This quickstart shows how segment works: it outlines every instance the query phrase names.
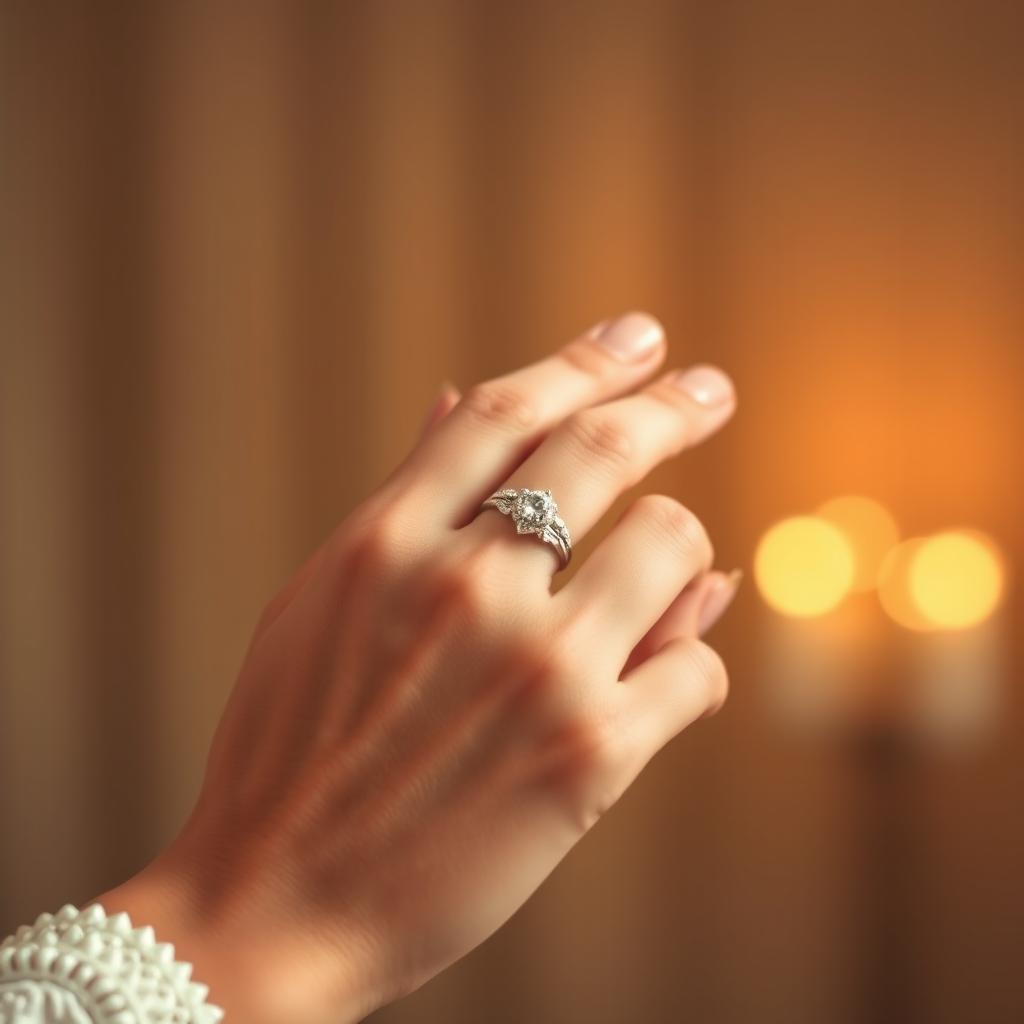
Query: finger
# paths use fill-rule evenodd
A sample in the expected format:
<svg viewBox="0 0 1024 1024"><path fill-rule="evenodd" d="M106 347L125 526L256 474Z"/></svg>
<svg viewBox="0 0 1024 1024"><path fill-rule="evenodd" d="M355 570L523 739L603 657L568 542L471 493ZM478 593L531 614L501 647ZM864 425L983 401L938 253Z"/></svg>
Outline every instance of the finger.
<svg viewBox="0 0 1024 1024"><path fill-rule="evenodd" d="M634 646L657 622L689 582L711 566L713 550L704 528L695 515L673 498L652 493L638 498L555 598L570 619L586 618L595 628L610 656L621 658L616 664L623 665Z"/></svg>
<svg viewBox="0 0 1024 1024"><path fill-rule="evenodd" d="M583 537L622 492L637 483L663 460L709 437L731 417L736 404L732 381L719 369L698 365L688 370L671 372L634 395L578 411L552 432L500 487L551 489L561 517L565 522L575 542ZM522 541L499 512L486 510L468 526L482 537L516 546L515 558L532 557L549 572L556 561L543 543L528 546L534 553L524 552Z"/></svg>
<svg viewBox="0 0 1024 1024"><path fill-rule="evenodd" d="M624 673L632 670L674 639L703 636L722 615L731 602L742 578L740 569L727 574L718 570L698 575L682 590L661 617L632 650L623 669Z"/></svg>
<svg viewBox="0 0 1024 1024"><path fill-rule="evenodd" d="M703 641L692 638L677 638L622 679L627 721L625 729L631 743L645 762L672 738L699 718L715 713L725 701L728 691L727 671L719 655Z"/></svg>
<svg viewBox="0 0 1024 1024"><path fill-rule="evenodd" d="M404 470L411 498L426 501L435 516L444 517L454 526L464 525L482 502L523 458L557 424L578 409L630 391L650 377L665 356L664 332L658 320L644 313L630 313L585 332L551 356L523 368L473 387L416 451Z"/></svg>
<svg viewBox="0 0 1024 1024"><path fill-rule="evenodd" d="M743 577L742 570L735 569L724 578L717 578L705 596L700 606L696 626L697 636L704 636L712 629L732 603Z"/></svg>
<svg viewBox="0 0 1024 1024"><path fill-rule="evenodd" d="M454 385L446 381L442 386L440 393L429 411L421 428L420 439L426 437L435 425L446 416L461 398L461 394Z"/></svg>

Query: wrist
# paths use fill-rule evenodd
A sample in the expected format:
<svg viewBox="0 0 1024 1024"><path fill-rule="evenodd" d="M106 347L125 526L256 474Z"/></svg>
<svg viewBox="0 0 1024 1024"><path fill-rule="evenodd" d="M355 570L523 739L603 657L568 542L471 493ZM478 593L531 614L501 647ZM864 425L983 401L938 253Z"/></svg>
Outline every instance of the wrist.
<svg viewBox="0 0 1024 1024"><path fill-rule="evenodd" d="M356 1024L380 1005L358 986L356 971L347 972L337 955L324 956L325 950L303 952L300 938L252 919L236 920L218 917L206 910L194 887L181 875L158 860L129 880L94 898L109 915L126 911L133 926L151 925L157 941L173 944L175 960L192 964L192 980L208 987L208 1001L225 1010L225 1024L235 1021L253 1024Z"/></svg>
<svg viewBox="0 0 1024 1024"><path fill-rule="evenodd" d="M148 926L152 928L157 942L171 944L174 949L174 960L191 965L191 980L207 987L209 1001L222 1008L228 1021L243 1016L236 1005L235 983L244 985L245 977L230 978L220 957L215 957L208 933L182 880L159 869L149 868L121 884L95 897L90 903L98 903L109 916L123 912L127 914L134 928Z"/></svg>

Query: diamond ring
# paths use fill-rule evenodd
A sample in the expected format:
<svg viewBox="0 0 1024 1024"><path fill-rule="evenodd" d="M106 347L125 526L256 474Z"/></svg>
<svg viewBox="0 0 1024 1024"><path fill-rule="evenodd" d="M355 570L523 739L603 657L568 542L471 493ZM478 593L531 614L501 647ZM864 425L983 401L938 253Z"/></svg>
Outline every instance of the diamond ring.
<svg viewBox="0 0 1024 1024"><path fill-rule="evenodd" d="M561 568L565 568L571 559L572 547L569 531L564 521L558 514L558 506L549 490L540 490L507 488L497 492L482 503L481 510L492 507L505 515L510 515L516 525L517 534L535 534L542 540L552 545L557 551Z"/></svg>

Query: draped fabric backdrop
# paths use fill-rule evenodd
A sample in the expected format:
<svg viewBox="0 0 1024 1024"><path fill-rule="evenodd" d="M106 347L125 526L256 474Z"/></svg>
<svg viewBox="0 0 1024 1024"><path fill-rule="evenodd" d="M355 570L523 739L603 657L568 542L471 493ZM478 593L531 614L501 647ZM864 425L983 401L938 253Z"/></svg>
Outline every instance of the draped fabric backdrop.
<svg viewBox="0 0 1024 1024"><path fill-rule="evenodd" d="M708 523L721 568L748 567L758 534L775 519L852 490L885 500L909 533L966 522L991 532L1019 563L1024 217L1024 8L1015 3L578 0L119 4L8 0L0 4L0 934L65 901L82 902L141 868L177 831L198 790L207 746L260 608L289 573L405 451L445 376L462 387L540 356L599 319L638 307L663 318L674 362L716 361L733 372L741 399L738 418L719 439L664 466L643 487L679 496ZM1006 1022L1024 1019L1020 953L1024 860L1020 605L1014 591L1002 613L999 716L975 741L946 748L908 741L894 756L862 750L857 726L819 730L784 711L765 665L783 624L748 583L713 639L731 666L733 693L725 711L672 743L500 933L415 994L373 1016L378 1022L716 1022ZM872 679L899 688L912 674L912 640L866 605L874 648Z"/></svg>

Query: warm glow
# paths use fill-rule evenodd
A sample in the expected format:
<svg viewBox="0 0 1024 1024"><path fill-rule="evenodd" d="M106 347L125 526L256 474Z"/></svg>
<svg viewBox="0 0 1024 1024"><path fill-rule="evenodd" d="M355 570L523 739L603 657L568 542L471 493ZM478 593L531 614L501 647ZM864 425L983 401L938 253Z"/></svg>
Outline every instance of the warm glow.
<svg viewBox="0 0 1024 1024"><path fill-rule="evenodd" d="M980 534L950 531L936 535L924 541L917 550L909 566L909 592L920 613L937 628L964 629L976 625L989 617L998 604L1003 588L1002 568L993 544Z"/></svg>
<svg viewBox="0 0 1024 1024"><path fill-rule="evenodd" d="M855 575L854 553L844 534L833 524L817 517L799 516L786 519L772 526L761 539L754 559L754 573L757 584L766 601L777 610L786 614L803 617L821 615L835 608L849 591Z"/></svg>
<svg viewBox="0 0 1024 1024"><path fill-rule="evenodd" d="M926 631L935 629L934 623L923 615L909 587L910 567L921 547L926 543L926 539L918 537L910 539L898 545L883 560L878 577L879 598L883 608L890 617L902 626L913 630Z"/></svg>
<svg viewBox="0 0 1024 1024"><path fill-rule="evenodd" d="M855 574L851 589L859 592L871 590L876 586L881 566L888 552L894 548L899 538L898 527L891 514L878 502L866 497L852 495L837 498L827 502L818 509L817 515L838 527L845 535L853 551L855 560Z"/></svg>

